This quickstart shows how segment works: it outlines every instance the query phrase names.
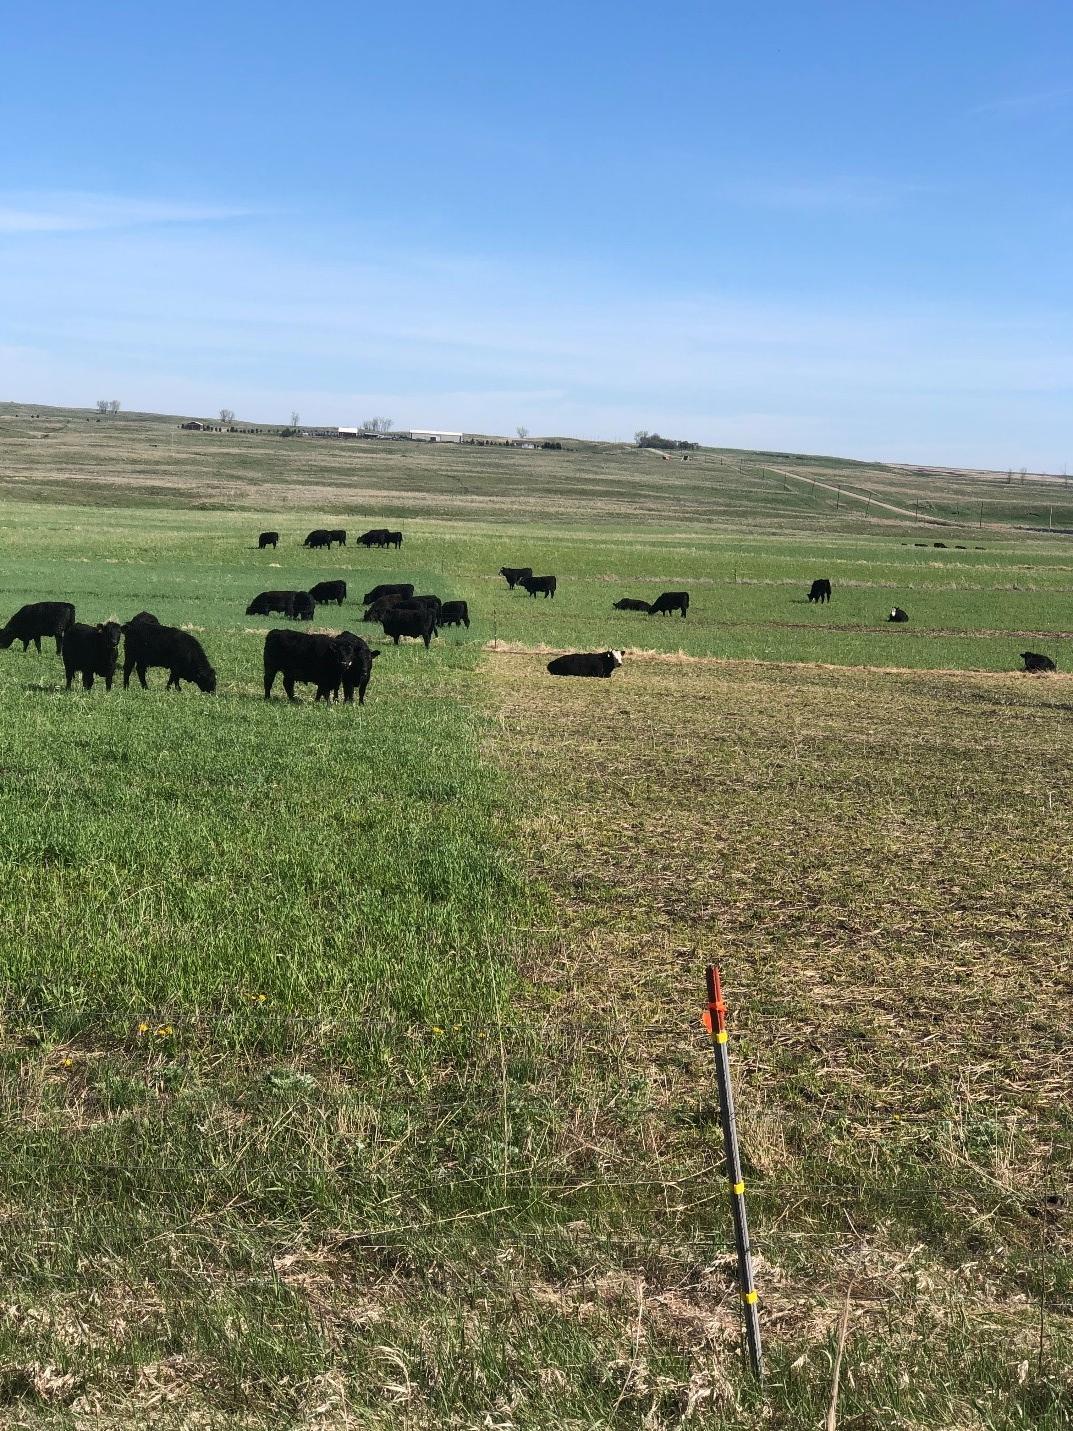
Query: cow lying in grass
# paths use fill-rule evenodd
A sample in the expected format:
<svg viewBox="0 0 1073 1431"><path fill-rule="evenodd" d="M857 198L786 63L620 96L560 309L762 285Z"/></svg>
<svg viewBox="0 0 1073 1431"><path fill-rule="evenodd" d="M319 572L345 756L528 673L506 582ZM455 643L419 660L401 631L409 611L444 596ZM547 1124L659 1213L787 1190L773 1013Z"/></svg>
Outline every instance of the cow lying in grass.
<svg viewBox="0 0 1073 1431"><path fill-rule="evenodd" d="M1020 653L1025 672L1036 673L1055 672L1056 664L1053 659L1043 654L1030 652Z"/></svg>
<svg viewBox="0 0 1073 1431"><path fill-rule="evenodd" d="M560 656L548 663L547 669L550 674L559 676L598 677L608 678L622 665L625 652L610 650L600 653L579 653Z"/></svg>

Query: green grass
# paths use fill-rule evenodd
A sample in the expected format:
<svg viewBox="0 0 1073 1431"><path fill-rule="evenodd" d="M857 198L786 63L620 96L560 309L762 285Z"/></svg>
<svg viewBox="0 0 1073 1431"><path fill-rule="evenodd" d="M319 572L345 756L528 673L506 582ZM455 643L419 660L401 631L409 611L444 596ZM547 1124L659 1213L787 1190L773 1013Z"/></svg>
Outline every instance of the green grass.
<svg viewBox="0 0 1073 1431"><path fill-rule="evenodd" d="M841 1299L852 1296L839 1424L855 1427L1067 1427L1073 1414L1073 1248L1068 1213L1046 1196L1073 1198L1068 1037L1070 892L1068 682L1011 675L1020 649L1066 652L1073 565L1063 542L996 527L952 532L830 511L800 485L784 493L763 463L878 484L891 500L922 477L810 459L709 453L677 466L603 445L557 454L249 442L130 417L109 426L56 415L0 428L0 617L26 600L68 596L86 621L147 609L197 631L221 677L217 696L154 689L65 694L55 653L0 652L0 1284L0 1419L12 1425L667 1427L821 1425ZM432 645L383 649L363 710L261 700L262 619L243 615L254 593L340 575L354 595L395 577L471 603L475 624ZM769 1363L766 1401L743 1373L708 1045L697 1026L706 960L723 965ZM402 553L304 552L300 535L336 512L353 531L389 512L407 531ZM636 653L610 683L548 681L542 651L613 646ZM694 595L688 621L613 613L614 599L684 586ZM555 602L508 593L496 570L519 561L559 575ZM830 608L803 603L815 575L835 582ZM970 478L947 474L932 495L956 503ZM285 533L278 553L253 549L261 525ZM908 630L883 624L892 603L911 611ZM324 623L361 629L353 602Z"/></svg>

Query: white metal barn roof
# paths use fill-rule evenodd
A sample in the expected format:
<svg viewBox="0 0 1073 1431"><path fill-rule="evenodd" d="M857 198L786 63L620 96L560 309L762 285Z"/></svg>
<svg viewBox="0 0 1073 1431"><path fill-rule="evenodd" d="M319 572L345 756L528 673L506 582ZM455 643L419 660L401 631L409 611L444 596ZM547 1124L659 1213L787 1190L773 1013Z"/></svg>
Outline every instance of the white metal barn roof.
<svg viewBox="0 0 1073 1431"><path fill-rule="evenodd" d="M461 442L463 437L462 432L453 432L434 430L415 430L410 430L410 437L415 440Z"/></svg>

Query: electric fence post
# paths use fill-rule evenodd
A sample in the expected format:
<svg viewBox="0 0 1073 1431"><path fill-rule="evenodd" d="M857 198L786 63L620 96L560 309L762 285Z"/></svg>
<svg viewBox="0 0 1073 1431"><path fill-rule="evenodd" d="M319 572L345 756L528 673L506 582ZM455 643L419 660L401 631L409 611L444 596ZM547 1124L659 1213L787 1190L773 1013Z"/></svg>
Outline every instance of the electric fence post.
<svg viewBox="0 0 1073 1431"><path fill-rule="evenodd" d="M759 1383L763 1381L763 1369L757 1293L755 1285L737 1133L727 1045L728 1041L725 1018L726 1010L718 968L709 964L706 969L707 1007L703 1021L712 1038L720 1108L720 1115L724 1140L738 1263L738 1277L749 1362L754 1376Z"/></svg>

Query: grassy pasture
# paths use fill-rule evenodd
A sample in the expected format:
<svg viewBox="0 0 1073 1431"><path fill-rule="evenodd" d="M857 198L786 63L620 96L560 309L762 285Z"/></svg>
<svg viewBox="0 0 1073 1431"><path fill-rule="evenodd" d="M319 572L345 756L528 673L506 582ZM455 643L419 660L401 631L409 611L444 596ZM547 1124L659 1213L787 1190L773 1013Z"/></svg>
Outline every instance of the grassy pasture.
<svg viewBox="0 0 1073 1431"><path fill-rule="evenodd" d="M1073 1132L1067 1029L1070 995L1069 682L1010 675L1019 649L1066 650L1073 562L1061 541L996 529L956 534L839 514L836 525L763 477L763 459L704 453L661 488L610 448L562 455L384 448L393 471L374 478L376 454L325 451L310 500L275 442L181 433L134 417L108 427L56 415L50 438L0 438L0 616L27 599L69 595L85 620L149 610L196 629L221 675L216 698L189 691L65 693L55 653L0 652L0 1109L0 1413L14 1425L665 1427L822 1424L840 1303L851 1293L841 1425L1065 1428L1073 1415L1073 1248L1068 1209ZM256 591L340 575L354 594L396 576L472 604L475 626L433 645L383 650L363 711L260 700L261 619L242 614ZM708 1049L696 1023L706 959L723 964L733 1006L735 1068L771 1367L766 1407L742 1376ZM406 521L402 553L303 552L300 535L337 512L352 530L389 513ZM549 682L539 650L624 645L638 654L612 682ZM688 621L612 613L613 599L683 585L694 593ZM559 575L555 602L508 593L494 571L517 560ZM831 607L802 604L814 575L835 581ZM351 605L321 610L325 625L361 630ZM277 554L253 549L261 525L286 534ZM882 625L894 601L914 617L907 631ZM925 537L985 550L918 548Z"/></svg>

